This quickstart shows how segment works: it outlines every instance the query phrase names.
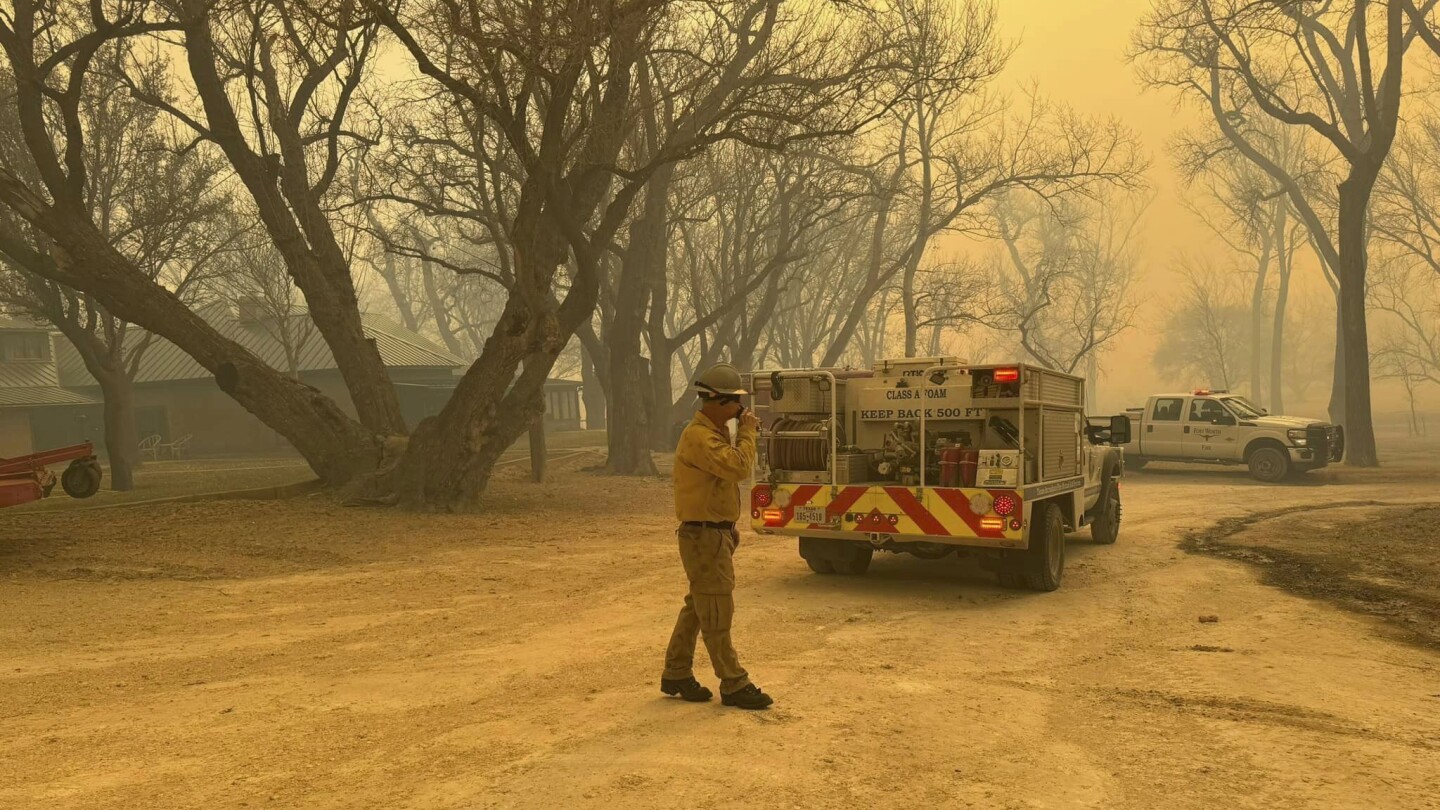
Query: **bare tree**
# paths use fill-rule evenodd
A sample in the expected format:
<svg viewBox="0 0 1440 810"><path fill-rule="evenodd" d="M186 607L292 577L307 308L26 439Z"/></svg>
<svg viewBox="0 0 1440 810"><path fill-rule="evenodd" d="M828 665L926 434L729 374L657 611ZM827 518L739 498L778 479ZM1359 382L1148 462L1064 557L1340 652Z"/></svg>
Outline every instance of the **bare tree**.
<svg viewBox="0 0 1440 810"><path fill-rule="evenodd" d="M336 180L353 152L374 141L375 120L360 121L356 97L373 52L379 26L358 10L359 0L326 0L321 3L263 0L219 4L204 0L180 0L174 22L183 33L189 80L202 109L192 111L133 82L135 96L170 113L200 140L212 143L224 154L253 201L258 216L308 302L310 315L330 349L362 423L378 434L404 434L406 429L396 395L377 349L364 333L343 224L326 206ZM151 52L140 52L137 60L153 59Z"/></svg>
<svg viewBox="0 0 1440 810"><path fill-rule="evenodd" d="M1187 187L1201 193L1185 203L1223 245L1249 261L1251 282L1251 363L1248 377L1252 401L1283 410L1283 353L1286 316L1294 258L1305 228L1297 216L1283 186L1247 157L1213 126L1181 135L1173 150ZM1325 187L1335 182L1326 164L1310 149L1308 133L1267 118L1247 122L1247 136L1252 144L1296 182L1317 205L1328 202ZM1336 404L1343 403L1343 378L1335 378ZM1263 385L1266 354L1271 358L1268 386ZM1271 325L1269 339L1261 339L1267 318ZM1327 275L1332 270L1321 261Z"/></svg>
<svg viewBox="0 0 1440 810"><path fill-rule="evenodd" d="M1399 136L1389 160L1377 183L1370 226L1371 236L1392 252L1407 255L1440 277L1440 112L1430 106Z"/></svg>
<svg viewBox="0 0 1440 810"><path fill-rule="evenodd" d="M990 208L1003 249L996 272L994 301L984 306L983 320L991 327L1013 335L1020 349L1031 359L1048 368L1074 373L1104 352L1132 324L1137 305L1130 295L1137 260L1137 234L1144 208L1114 194L1100 194L1093 203L1082 198L1049 202L1014 191L997 198Z"/></svg>
<svg viewBox="0 0 1440 810"><path fill-rule="evenodd" d="M1342 3L1298 3L1285 0L1157 0L1137 35L1134 50L1143 65L1142 76L1152 86L1174 88L1205 103L1221 132L1240 153L1260 167L1284 189L1326 261L1339 277L1347 438L1347 463L1365 467L1378 464L1371 417L1368 337L1366 324L1367 210L1373 190L1397 132L1406 49L1421 32L1436 0L1426 0L1412 17L1402 1L1377 6L1365 0ZM1255 145L1244 122L1258 116L1310 131L1333 148L1341 163L1335 222L1326 223L1297 179Z"/></svg>
<svg viewBox="0 0 1440 810"><path fill-rule="evenodd" d="M86 95L101 90L114 79L101 72L104 48L128 48L134 38L176 31L182 26L154 5L140 0L123 0L110 7L96 3L80 14L59 3L18 0L10 14L0 11L0 45L16 82L13 96L5 100L23 134L24 159L34 170L34 180L12 166L0 166L0 202L14 218L0 224L0 252L33 273L90 296L115 318L141 327L178 345L214 374L223 391L291 441L324 480L337 483L375 465L378 441L331 401L272 368L239 345L223 337L170 290L156 282L135 258L122 251L97 223L86 204L90 170L86 143L90 136L82 112ZM48 240L48 251L36 251L34 241L12 223L21 222L35 238Z"/></svg>
<svg viewBox="0 0 1440 810"><path fill-rule="evenodd" d="M857 327L865 318L870 299L899 276L903 299L905 295L904 272L922 258L932 236L944 232L986 233L989 222L988 203L1009 191L1020 190L1048 199L1091 194L1101 187L1137 188L1146 163L1131 132L1117 122L1089 119L1062 108L1054 108L1032 93L1026 106L995 124L969 133L954 151L944 156L949 181L937 195L946 201L927 216L929 225L901 243L898 254L886 254L888 221L897 214L895 207L909 159L901 156L888 180L876 182L877 209L873 219L874 235L868 250L869 271L866 283L825 354L824 364L834 364L843 354ZM908 322L913 328L918 322L912 300ZM896 155L908 155L908 146L900 145Z"/></svg>
<svg viewBox="0 0 1440 810"><path fill-rule="evenodd" d="M1162 373L1187 381L1183 385L1197 384L1227 390L1246 382L1249 318L1245 295L1234 272L1203 263L1185 261L1177 268L1183 283L1181 291L1171 304L1153 357L1155 365Z"/></svg>
<svg viewBox="0 0 1440 810"><path fill-rule="evenodd" d="M1377 262L1370 292L1372 307L1382 315L1375 355L1384 360L1388 377L1440 384L1440 279L1433 275L1427 267L1404 254Z"/></svg>
<svg viewBox="0 0 1440 810"><path fill-rule="evenodd" d="M221 222L227 209L224 197L211 191L220 168L217 161L196 153L179 153L153 112L112 85L86 88L75 111L89 135L83 159L90 168L83 191L84 208L114 246L134 256L147 277L190 299L229 239ZM75 349L103 393L106 454L110 465L110 486L122 491L134 488L133 470L140 462L134 411L133 381L149 341L90 297L44 275L44 265L30 266L24 253L8 257L0 245L0 265L9 265L10 273L0 275L0 306L53 325ZM38 175L24 145L24 135L14 118L0 120L0 164L36 183ZM1 208L2 230L17 236L24 235L29 255L53 263L51 242ZM6 78L0 78L0 96L15 99L15 85Z"/></svg>
<svg viewBox="0 0 1440 810"><path fill-rule="evenodd" d="M684 148L691 150L743 144L750 163L733 163L737 173L724 179L727 185L759 170L776 182L775 226L756 230L747 241L768 244L769 257L753 257L745 272L721 283L719 296L676 335L666 334L669 304L668 273L672 191L680 164L671 161L657 168L646 184L643 202L629 226L614 288L612 318L605 328L609 352L609 469L618 473L654 472L647 451L672 447L673 353L707 326L744 311L747 294L761 293L755 312L760 321L770 309L781 279L775 274L794 260L795 242L822 218L825 205L805 206L820 199L801 191L819 170L814 160L778 164L765 152L793 154L813 142L855 132L878 113L871 104L858 103L881 74L872 56L887 47L881 37L874 48L857 47L853 15L790 10L777 0L753 0L738 7L739 14L711 13L694 33L674 36L669 48L656 51L637 73L639 126L628 150L642 160ZM733 363L748 366L760 329L728 332L733 339L724 347ZM706 71L696 80L695 62L720 67ZM641 336L650 350L648 359L641 352Z"/></svg>

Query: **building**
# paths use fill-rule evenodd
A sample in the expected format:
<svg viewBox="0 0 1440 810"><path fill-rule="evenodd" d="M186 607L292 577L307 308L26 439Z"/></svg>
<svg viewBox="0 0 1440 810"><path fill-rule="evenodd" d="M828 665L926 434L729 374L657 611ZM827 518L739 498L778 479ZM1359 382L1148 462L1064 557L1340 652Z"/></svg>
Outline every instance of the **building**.
<svg viewBox="0 0 1440 810"><path fill-rule="evenodd" d="M100 389L73 345L39 326L12 321L0 340L19 359L0 365L0 425L8 438L1 456L92 440L102 449L104 435ZM142 353L135 379L135 414L139 437L157 436L167 444L184 438L186 453L204 455L270 453L289 450L288 443L218 388L212 375L176 346L154 337ZM396 388L403 415L411 428L425 417L440 413L468 362L383 316L367 313L361 316L366 335L373 340ZM291 353L285 351L285 337L273 318L264 318L253 309L210 306L199 313L224 336L240 344L277 369L291 369L286 354L294 354L297 378L321 391L353 415L353 406L329 348L302 313L295 315ZM553 379L546 384L547 430L579 430L579 382ZM127 339L142 341L147 333L135 328Z"/></svg>
<svg viewBox="0 0 1440 810"><path fill-rule="evenodd" d="M37 427L43 435L52 425L71 423L81 411L98 406L98 400L86 394L61 387L55 358L56 339L46 327L15 319L0 317L0 457L13 457L28 454L49 445L36 445L34 438Z"/></svg>

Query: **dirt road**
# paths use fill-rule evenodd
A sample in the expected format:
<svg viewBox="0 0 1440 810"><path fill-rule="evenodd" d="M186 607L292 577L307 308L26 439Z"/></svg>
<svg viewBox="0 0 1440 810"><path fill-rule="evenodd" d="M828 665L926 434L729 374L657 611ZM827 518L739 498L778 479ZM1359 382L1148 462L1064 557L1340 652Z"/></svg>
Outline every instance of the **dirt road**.
<svg viewBox="0 0 1440 810"><path fill-rule="evenodd" d="M634 482L563 471L552 488L500 483L488 517L420 517L339 507L317 496L289 502L195 504L0 519L0 808L968 807L991 808L1440 807L1440 653L1392 639L1371 619L1265 586L1245 564L1181 552L1180 539L1225 517L1338 498L1399 503L1440 501L1436 481L1334 476L1323 486L1256 487L1241 475L1145 473L1126 480L1126 522L1116 547L1091 546L1082 534L1069 544L1065 587L1053 594L1009 593L970 564L880 555L866 578L816 577L796 555L792 542L744 536L736 639L745 664L778 704L757 714L663 698L656 689L663 646L683 589L664 482Z"/></svg>

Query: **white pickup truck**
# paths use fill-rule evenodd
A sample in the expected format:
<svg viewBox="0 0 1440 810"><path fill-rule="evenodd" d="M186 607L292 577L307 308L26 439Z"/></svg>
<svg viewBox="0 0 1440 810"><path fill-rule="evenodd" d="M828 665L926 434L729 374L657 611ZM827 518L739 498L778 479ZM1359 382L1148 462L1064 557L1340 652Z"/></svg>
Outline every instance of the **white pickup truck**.
<svg viewBox="0 0 1440 810"><path fill-rule="evenodd" d="M1145 407L1126 411L1132 423L1131 440L1123 445L1126 468L1136 469L1151 461L1172 461L1247 465L1253 478L1270 483L1279 482L1296 473L1322 468L1344 457L1344 429L1321 420L1270 414L1241 397L1221 391L1197 390L1190 393L1151 396Z"/></svg>

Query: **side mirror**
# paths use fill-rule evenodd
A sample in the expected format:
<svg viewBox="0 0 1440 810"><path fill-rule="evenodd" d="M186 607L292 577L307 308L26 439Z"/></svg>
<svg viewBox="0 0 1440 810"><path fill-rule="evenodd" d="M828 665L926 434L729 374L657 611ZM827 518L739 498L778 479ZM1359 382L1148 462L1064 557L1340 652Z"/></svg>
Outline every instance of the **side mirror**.
<svg viewBox="0 0 1440 810"><path fill-rule="evenodd" d="M1121 445L1130 443L1131 439L1131 422L1129 417L1125 415L1117 415L1111 417L1110 426L1110 443L1116 445Z"/></svg>
<svg viewBox="0 0 1440 810"><path fill-rule="evenodd" d="M1215 417L1211 420L1211 424L1219 426L1232 426L1236 424L1235 419L1227 415Z"/></svg>

